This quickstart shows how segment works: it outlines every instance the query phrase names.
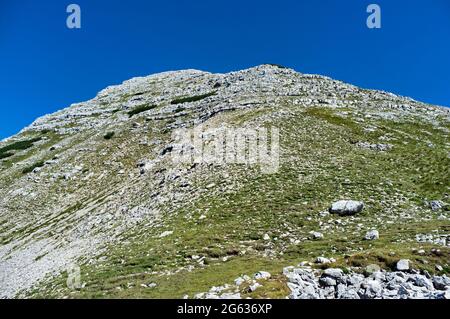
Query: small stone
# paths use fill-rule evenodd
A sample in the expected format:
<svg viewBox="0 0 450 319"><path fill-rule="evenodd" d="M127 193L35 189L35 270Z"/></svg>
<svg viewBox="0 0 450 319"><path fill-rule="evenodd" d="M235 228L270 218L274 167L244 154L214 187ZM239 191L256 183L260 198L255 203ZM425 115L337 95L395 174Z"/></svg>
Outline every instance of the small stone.
<svg viewBox="0 0 450 319"><path fill-rule="evenodd" d="M261 284L257 283L255 283L249 286L250 293L251 292L253 292L260 287L261 287Z"/></svg>
<svg viewBox="0 0 450 319"><path fill-rule="evenodd" d="M311 234L313 239L320 239L324 237L322 233L313 231L309 233Z"/></svg>
<svg viewBox="0 0 450 319"><path fill-rule="evenodd" d="M380 271L381 270L379 266L375 264L371 264L367 266L366 265L364 272L365 274L369 276L375 273Z"/></svg>
<svg viewBox="0 0 450 319"><path fill-rule="evenodd" d="M295 268L294 266L286 266L288 267L284 267L283 270L283 275L285 275L285 276L291 273Z"/></svg>
<svg viewBox="0 0 450 319"><path fill-rule="evenodd" d="M440 201L436 200L429 202L429 207L434 211L436 211L442 209L443 205L444 204Z"/></svg>
<svg viewBox="0 0 450 319"><path fill-rule="evenodd" d="M319 281L322 285L326 287L329 286L336 286L337 283L336 280L330 277L322 276L319 280Z"/></svg>
<svg viewBox="0 0 450 319"><path fill-rule="evenodd" d="M398 261L396 265L396 269L399 271L405 271L409 270L409 260L405 259L402 259Z"/></svg>
<svg viewBox="0 0 450 319"><path fill-rule="evenodd" d="M242 277L238 277L238 278L234 280L235 285L238 286L242 285L246 280Z"/></svg>
<svg viewBox="0 0 450 319"><path fill-rule="evenodd" d="M379 232L376 230L372 230L368 232L367 232L364 238L366 240L375 240L379 239Z"/></svg>
<svg viewBox="0 0 450 319"><path fill-rule="evenodd" d="M268 234L264 234L263 240L268 241L270 240L270 236Z"/></svg>
<svg viewBox="0 0 450 319"><path fill-rule="evenodd" d="M365 298L371 298L369 299L375 298L380 296L383 289L379 281L375 280L366 280L363 284L363 288L365 288L366 289L364 295Z"/></svg>
<svg viewBox="0 0 450 319"><path fill-rule="evenodd" d="M322 275L323 276L324 276L336 279L341 279L343 276L343 270L338 268L329 268L325 270L324 271Z"/></svg>
<svg viewBox="0 0 450 319"><path fill-rule="evenodd" d="M317 257L315 261L315 263L322 264L327 264L331 262L328 258L322 257Z"/></svg>
<svg viewBox="0 0 450 319"><path fill-rule="evenodd" d="M159 237L162 238L169 236L173 234L173 231L166 231L162 233L162 235L161 233Z"/></svg>
<svg viewBox="0 0 450 319"><path fill-rule="evenodd" d="M261 271L257 273L254 276L254 278L255 280L268 279L272 276L271 275L269 272L263 271Z"/></svg>
<svg viewBox="0 0 450 319"><path fill-rule="evenodd" d="M318 214L322 217L325 217L331 214L330 213L329 211L323 211Z"/></svg>

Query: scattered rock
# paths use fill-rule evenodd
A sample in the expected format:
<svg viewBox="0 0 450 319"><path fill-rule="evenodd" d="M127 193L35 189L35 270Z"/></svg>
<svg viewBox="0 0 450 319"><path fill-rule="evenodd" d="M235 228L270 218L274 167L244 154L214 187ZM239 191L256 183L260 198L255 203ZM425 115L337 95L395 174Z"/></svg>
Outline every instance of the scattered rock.
<svg viewBox="0 0 450 319"><path fill-rule="evenodd" d="M322 276L327 277L333 278L338 280L342 279L342 278L344 274L343 270L338 268L329 268L325 270L324 271Z"/></svg>
<svg viewBox="0 0 450 319"><path fill-rule="evenodd" d="M381 269L378 265L374 264L373 264L366 266L364 270L364 273L369 276L375 273L380 271Z"/></svg>
<svg viewBox="0 0 450 319"><path fill-rule="evenodd" d="M235 279L234 282L236 286L240 286L241 285L245 282L247 281L244 279L245 278L239 277Z"/></svg>
<svg viewBox="0 0 450 319"><path fill-rule="evenodd" d="M166 231L162 233L162 235L161 233L159 237L162 238L169 236L173 234L173 231Z"/></svg>
<svg viewBox="0 0 450 319"><path fill-rule="evenodd" d="M361 202L352 200L342 200L337 202L333 203L329 210L331 214L337 214L342 216L353 215L354 215L362 211L365 205Z"/></svg>
<svg viewBox="0 0 450 319"><path fill-rule="evenodd" d="M310 232L310 235L311 233L313 239L317 240L318 239L322 239L324 237L322 233L314 231Z"/></svg>
<svg viewBox="0 0 450 319"><path fill-rule="evenodd" d="M261 271L257 273L254 276L254 278L255 280L268 279L272 276L271 275L269 272L263 271Z"/></svg>
<svg viewBox="0 0 450 319"><path fill-rule="evenodd" d="M434 211L437 211L443 208L443 204L442 202L437 200L434 200L429 203L429 207Z"/></svg>
<svg viewBox="0 0 450 319"><path fill-rule="evenodd" d="M372 230L368 232L367 232L364 238L366 240L375 240L379 239L379 232L376 230Z"/></svg>
<svg viewBox="0 0 450 319"><path fill-rule="evenodd" d="M357 146L361 148L368 149L375 151L379 151L381 152L388 151L394 146L391 144L373 144L366 142L360 142L356 144L358 145Z"/></svg>
<svg viewBox="0 0 450 319"><path fill-rule="evenodd" d="M323 257L317 257L315 261L315 263L322 264L326 264L331 263L331 260L327 258Z"/></svg>
<svg viewBox="0 0 450 319"><path fill-rule="evenodd" d="M330 277L326 277L320 277L319 281L321 285L326 286L336 286L337 283L335 279Z"/></svg>
<svg viewBox="0 0 450 319"><path fill-rule="evenodd" d="M399 271L408 271L410 269L409 260L405 259L402 259L398 261L396 265L396 269Z"/></svg>
<svg viewBox="0 0 450 319"><path fill-rule="evenodd" d="M432 279L432 283L435 289L442 290L448 290L448 289L450 286L450 278L449 278L445 275L441 276L434 276Z"/></svg>
<svg viewBox="0 0 450 319"><path fill-rule="evenodd" d="M249 286L249 288L250 292L254 292L255 291L260 287L262 286L262 285L258 283L255 283Z"/></svg>

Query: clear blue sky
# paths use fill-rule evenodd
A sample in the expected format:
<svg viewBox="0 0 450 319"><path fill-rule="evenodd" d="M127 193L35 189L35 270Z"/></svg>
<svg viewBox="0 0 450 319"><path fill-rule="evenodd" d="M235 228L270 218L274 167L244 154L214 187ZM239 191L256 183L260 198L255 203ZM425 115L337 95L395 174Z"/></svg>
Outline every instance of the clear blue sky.
<svg viewBox="0 0 450 319"><path fill-rule="evenodd" d="M450 0L279 0L272 1L258 0L125 0L0 0L0 138L14 134L39 116L94 97L99 90L135 76L141 76L167 70L193 68L216 72L223 72L245 68L264 63L277 63L289 66L301 72L324 74L362 87L382 89L434 104L450 106ZM66 6L71 3L80 4L82 12L82 30L71 30L66 27ZM377 31L366 28L366 6L371 3L378 3L382 10L382 28Z"/></svg>

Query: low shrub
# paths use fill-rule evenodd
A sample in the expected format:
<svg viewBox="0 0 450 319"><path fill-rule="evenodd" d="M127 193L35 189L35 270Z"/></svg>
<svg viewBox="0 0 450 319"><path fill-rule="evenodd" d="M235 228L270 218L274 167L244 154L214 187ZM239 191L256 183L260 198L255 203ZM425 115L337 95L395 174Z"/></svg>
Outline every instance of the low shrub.
<svg viewBox="0 0 450 319"><path fill-rule="evenodd" d="M131 117L140 113L153 109L157 107L157 105L148 105L147 104L139 106L132 110L128 112L129 117Z"/></svg>
<svg viewBox="0 0 450 319"><path fill-rule="evenodd" d="M6 158L11 156L15 154L10 151L20 150L24 150L30 148L34 145L34 143L39 141L43 138L39 137L38 138L34 138L32 139L15 142L13 143L0 148L0 159Z"/></svg>
<svg viewBox="0 0 450 319"><path fill-rule="evenodd" d="M208 97L212 96L216 94L216 91L214 91L209 93L195 96L187 97L176 99L171 102L171 104L175 105L184 103L193 102L199 101Z"/></svg>
<svg viewBox="0 0 450 319"><path fill-rule="evenodd" d="M40 167L42 167L46 164L42 161L40 161L22 170L23 175L24 174L27 174L33 172L34 169Z"/></svg>
<svg viewBox="0 0 450 319"><path fill-rule="evenodd" d="M115 132L111 131L112 132L108 132L104 135L104 139L109 140L113 138L115 134Z"/></svg>

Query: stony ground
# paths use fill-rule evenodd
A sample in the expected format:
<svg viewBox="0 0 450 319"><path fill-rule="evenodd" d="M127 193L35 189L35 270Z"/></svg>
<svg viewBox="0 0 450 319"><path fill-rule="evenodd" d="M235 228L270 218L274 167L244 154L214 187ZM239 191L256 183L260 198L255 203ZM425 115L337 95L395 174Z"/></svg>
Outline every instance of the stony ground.
<svg viewBox="0 0 450 319"><path fill-rule="evenodd" d="M364 269L358 268L358 272L339 268L326 268L322 270L313 268L310 262L302 262L297 267L291 266L283 268L283 275L274 277L269 272L260 271L252 276L245 275L235 279L234 284L228 284L213 287L207 292L194 295L195 299L220 299L265 298L276 292L280 298L285 294L288 299L450 299L450 278L445 275L432 275L427 271L420 271L416 269L409 269L409 260L403 259L397 262L396 271L386 271L374 264L366 266ZM323 263L324 257L319 257L315 263ZM183 297L189 299L189 294Z"/></svg>
<svg viewBox="0 0 450 319"><path fill-rule="evenodd" d="M264 65L226 74L214 74L193 70L170 72L130 80L102 91L95 98L41 118L15 136L0 142L0 297L91 298L151 298L192 296L264 269L272 274L266 289L256 289L252 297L283 298L295 293L283 278L286 265L307 261L317 270L326 266L314 263L318 256L333 260L326 268L338 268L347 273L363 273L367 265L376 265L386 272L396 271L398 260L406 259L414 273L430 280L449 273L450 113L448 108L433 106L388 93L363 89L318 75L307 75L276 65ZM266 174L256 165L183 164L174 162L171 155L176 151L174 133L179 128L195 128L200 125L212 130L224 127L274 127L280 130L280 168L276 173ZM329 213L329 207L338 200L351 200L363 203L364 209L354 214ZM68 267L73 264L80 266L81 286L74 290L67 286Z"/></svg>

